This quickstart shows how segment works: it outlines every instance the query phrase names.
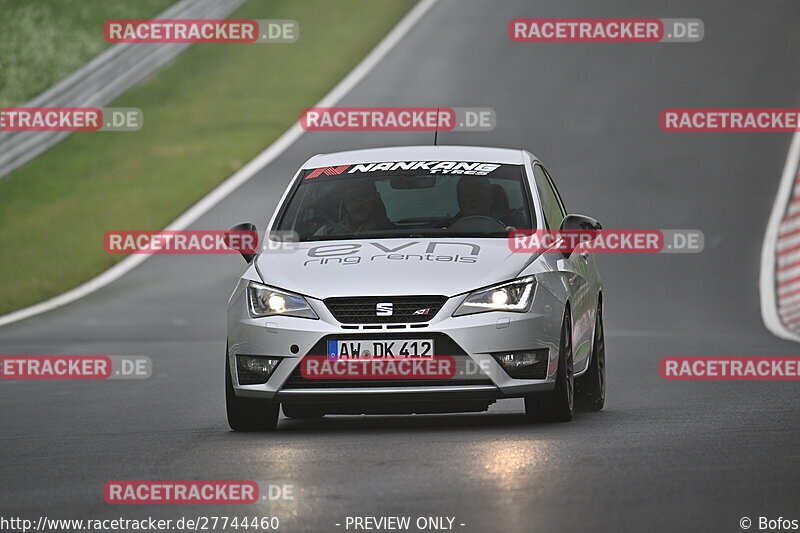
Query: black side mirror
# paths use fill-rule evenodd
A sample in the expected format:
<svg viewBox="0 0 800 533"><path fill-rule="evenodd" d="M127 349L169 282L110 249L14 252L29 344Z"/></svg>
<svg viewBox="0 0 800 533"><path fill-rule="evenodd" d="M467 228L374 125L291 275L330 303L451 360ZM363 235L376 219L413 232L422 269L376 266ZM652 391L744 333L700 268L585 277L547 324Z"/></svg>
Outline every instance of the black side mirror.
<svg viewBox="0 0 800 533"><path fill-rule="evenodd" d="M224 239L225 244L228 248L240 252L244 259L249 264L254 260L258 246L258 238L257 227L251 223L248 222L235 225L231 227L225 232Z"/></svg>
<svg viewBox="0 0 800 533"><path fill-rule="evenodd" d="M577 214L570 214L565 217L561 225L560 231L565 232L579 232L590 235L590 240L594 239L599 231L602 230L602 225L596 220L588 216ZM562 251L565 258L570 256L574 250L574 248Z"/></svg>

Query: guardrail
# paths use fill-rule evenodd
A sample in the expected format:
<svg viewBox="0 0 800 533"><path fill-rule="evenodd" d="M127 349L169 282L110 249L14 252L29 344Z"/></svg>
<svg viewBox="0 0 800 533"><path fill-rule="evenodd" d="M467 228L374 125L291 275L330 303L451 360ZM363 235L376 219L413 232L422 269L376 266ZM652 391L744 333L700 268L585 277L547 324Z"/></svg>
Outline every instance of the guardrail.
<svg viewBox="0 0 800 533"><path fill-rule="evenodd" d="M130 88L143 81L174 58L190 45L181 43L155 44L124 43L113 45L64 79L20 107L99 107L107 104ZM39 155L68 136L71 132L36 131L32 132L0 132L0 179ZM156 19L218 19L226 17L247 0L181 0L157 16ZM99 26L98 33L104 30Z"/></svg>

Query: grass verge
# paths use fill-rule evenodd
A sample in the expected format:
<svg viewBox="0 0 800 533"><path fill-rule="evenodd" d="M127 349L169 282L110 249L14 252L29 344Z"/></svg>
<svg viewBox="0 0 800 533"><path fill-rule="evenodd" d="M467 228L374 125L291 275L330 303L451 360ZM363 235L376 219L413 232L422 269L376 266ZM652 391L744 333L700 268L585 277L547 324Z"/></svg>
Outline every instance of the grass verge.
<svg viewBox="0 0 800 533"><path fill-rule="evenodd" d="M145 126L138 132L78 132L0 181L0 314L58 295L105 270L124 257L104 253L101 236L109 229L160 229L272 142L297 119L302 108L312 105L353 68L413 5L415 0L336 0L249 0L231 18L298 19L301 38L294 44L196 44L148 81L124 94L109 106L142 108Z"/></svg>
<svg viewBox="0 0 800 533"><path fill-rule="evenodd" d="M39 94L72 72L111 45L104 40L102 31L103 23L109 19L140 18L153 18L178 0L137 0L133 1L87 0L0 0L0 83L0 107L9 107L21 104Z"/></svg>

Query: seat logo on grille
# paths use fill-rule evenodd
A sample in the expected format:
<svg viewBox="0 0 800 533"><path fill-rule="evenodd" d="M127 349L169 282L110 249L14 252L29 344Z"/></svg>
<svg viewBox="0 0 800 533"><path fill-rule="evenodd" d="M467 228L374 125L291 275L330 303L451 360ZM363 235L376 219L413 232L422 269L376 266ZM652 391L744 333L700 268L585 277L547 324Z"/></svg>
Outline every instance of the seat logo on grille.
<svg viewBox="0 0 800 533"><path fill-rule="evenodd" d="M376 303L376 316L393 316L393 304L390 302L382 302L380 303Z"/></svg>

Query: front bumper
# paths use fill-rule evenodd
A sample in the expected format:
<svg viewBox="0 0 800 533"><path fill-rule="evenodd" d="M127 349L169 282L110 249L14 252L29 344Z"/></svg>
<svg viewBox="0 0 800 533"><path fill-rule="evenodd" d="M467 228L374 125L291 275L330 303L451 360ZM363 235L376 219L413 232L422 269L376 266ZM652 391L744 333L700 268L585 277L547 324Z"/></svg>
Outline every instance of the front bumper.
<svg viewBox="0 0 800 533"><path fill-rule="evenodd" d="M447 402L493 401L497 399L520 397L531 393L548 391L554 388L563 304L545 288L540 285L536 287L531 308L527 313L489 312L457 317L451 317L465 296L449 298L442 308L429 322L413 324L356 325L338 323L322 301L308 298L309 303L320 318L316 320L283 316L251 318L247 310L245 291L246 280L242 280L230 302L228 320L228 354L234 388L237 396L275 400L294 403L367 402L439 402L444 406ZM437 355L448 355L471 361L474 368L480 368L480 375L434 383L409 380L402 382L358 383L328 382L316 387L309 384L297 385L299 366L304 355L326 355L318 352L320 344L329 338L342 339L375 339L436 338ZM548 349L548 364L543 379L512 379L496 361L491 352ZM281 361L266 383L251 385L239 384L236 366L236 354L281 357Z"/></svg>

